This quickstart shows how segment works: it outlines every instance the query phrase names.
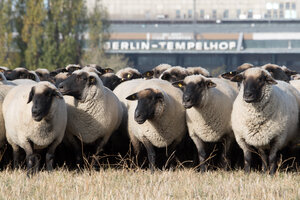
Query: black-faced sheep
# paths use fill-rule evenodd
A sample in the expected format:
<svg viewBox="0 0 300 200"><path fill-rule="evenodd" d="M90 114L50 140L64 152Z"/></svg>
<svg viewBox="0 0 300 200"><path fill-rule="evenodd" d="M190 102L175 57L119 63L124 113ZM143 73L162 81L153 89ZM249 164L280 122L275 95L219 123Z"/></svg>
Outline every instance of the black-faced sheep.
<svg viewBox="0 0 300 200"><path fill-rule="evenodd" d="M126 81L134 79L142 78L142 74L136 69L130 67L126 67L126 68L120 70L115 74L121 79L123 80L121 81Z"/></svg>
<svg viewBox="0 0 300 200"><path fill-rule="evenodd" d="M199 66L200 67L188 67L187 70L188 74L191 75L202 75L206 77L210 77L210 74L208 70L204 68Z"/></svg>
<svg viewBox="0 0 300 200"><path fill-rule="evenodd" d="M40 82L34 85L25 85L17 86L10 90L5 98L2 106L7 139L13 148L14 158L14 165L16 168L19 163L19 149L20 147L25 150L27 167L31 173L37 171L39 164L39 159L35 153L36 149L40 149L47 148L46 161L46 166L48 170L52 170L54 155L56 147L60 144L64 136L67 120L67 111L65 102L62 95L54 85L48 82Z"/></svg>
<svg viewBox="0 0 300 200"><path fill-rule="evenodd" d="M176 67L172 67L164 71L159 78L163 80L165 80L169 82L173 82L177 81L182 80L187 76L188 76L188 73L186 69L182 67L178 66L174 66Z"/></svg>
<svg viewBox="0 0 300 200"><path fill-rule="evenodd" d="M237 142L244 152L245 170L250 172L251 156L252 147L253 147L259 150L263 163L263 169L266 170L269 164L271 174L275 172L276 168L277 151L281 149L291 142L297 142L299 131L299 115L300 95L298 91L291 85L282 81L275 81L268 71L257 67L246 70L242 73L235 76L230 80L242 83L239 93L233 105L232 118L232 125L235 137Z"/></svg>

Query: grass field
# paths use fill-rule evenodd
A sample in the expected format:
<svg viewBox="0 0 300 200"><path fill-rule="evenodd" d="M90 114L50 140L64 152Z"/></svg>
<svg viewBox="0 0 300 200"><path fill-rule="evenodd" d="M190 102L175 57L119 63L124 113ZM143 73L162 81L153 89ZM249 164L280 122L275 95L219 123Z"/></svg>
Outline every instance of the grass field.
<svg viewBox="0 0 300 200"><path fill-rule="evenodd" d="M59 169L52 172L48 172L42 171L30 178L26 177L26 172L22 170L8 170L0 172L0 199L131 199L216 199L300 199L300 177L298 173L289 173L281 172L272 176L257 172L246 174L242 171L233 171L229 172L221 171L213 171L205 173L200 173L190 169L170 171L157 171L153 174L146 170L121 170L111 169L96 171L85 170L80 172Z"/></svg>

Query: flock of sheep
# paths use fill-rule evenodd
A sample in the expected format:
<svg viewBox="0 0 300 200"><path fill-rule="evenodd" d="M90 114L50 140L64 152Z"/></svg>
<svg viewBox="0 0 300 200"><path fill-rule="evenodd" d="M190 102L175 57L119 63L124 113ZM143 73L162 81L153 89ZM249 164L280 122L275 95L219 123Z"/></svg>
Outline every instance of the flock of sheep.
<svg viewBox="0 0 300 200"><path fill-rule="evenodd" d="M193 142L197 150L200 171L208 170L207 160L210 153L207 146L212 143L221 142L223 148L220 152L222 166L226 169L231 168L231 160L229 156L233 144L237 143L243 152L245 170L250 171L253 152L258 152L261 158L263 170L274 174L277 167L278 151L286 147L291 148L299 143L300 135L300 75L284 66L267 64L258 68L246 62L234 71L225 73L218 77L211 77L209 72L201 67L192 67L186 68L162 64L142 74L138 70L127 67L114 74L112 69L104 69L96 65L89 65L82 67L78 65L72 65L50 72L46 69L38 69L34 71L30 71L24 68L18 68L11 70L5 67L0 67L0 77L1 81L0 90L0 148L8 142L11 146L13 151L13 166L18 168L22 160L20 154L22 148L26 154L26 163L29 173L35 173L40 167L39 149L46 149L45 165L47 170L53 169L56 148L61 144L65 144L72 150L76 164L83 165L83 145L90 145L94 147L93 154L98 155L105 147L110 140L111 146L123 146L129 140L136 156L141 155L142 148L146 149L149 166L152 171L156 168L157 156L156 150L164 147L169 157L187 135Z"/></svg>

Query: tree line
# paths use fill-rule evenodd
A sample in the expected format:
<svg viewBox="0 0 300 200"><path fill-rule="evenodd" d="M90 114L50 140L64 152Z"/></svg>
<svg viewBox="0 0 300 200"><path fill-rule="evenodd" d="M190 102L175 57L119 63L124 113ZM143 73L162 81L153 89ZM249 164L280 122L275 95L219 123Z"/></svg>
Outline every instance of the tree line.
<svg viewBox="0 0 300 200"><path fill-rule="evenodd" d="M97 1L92 9L88 11L84 0L0 0L0 65L12 68L17 67L25 67L29 69L43 68L54 69L64 66L71 63L79 63L83 64L90 63L94 63L107 65L112 60L117 60L125 63L128 61L120 55L115 58L107 56L101 46L109 37L109 31L108 15L106 11L99 0Z"/></svg>

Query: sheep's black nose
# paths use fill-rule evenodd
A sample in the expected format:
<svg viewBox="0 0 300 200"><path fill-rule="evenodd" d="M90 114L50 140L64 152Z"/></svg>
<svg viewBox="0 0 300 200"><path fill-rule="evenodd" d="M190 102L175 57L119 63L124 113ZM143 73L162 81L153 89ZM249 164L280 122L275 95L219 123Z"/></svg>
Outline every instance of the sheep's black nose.
<svg viewBox="0 0 300 200"><path fill-rule="evenodd" d="M183 97L183 101L186 102L190 102L191 100L190 96L188 95L184 95Z"/></svg>

